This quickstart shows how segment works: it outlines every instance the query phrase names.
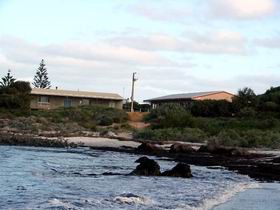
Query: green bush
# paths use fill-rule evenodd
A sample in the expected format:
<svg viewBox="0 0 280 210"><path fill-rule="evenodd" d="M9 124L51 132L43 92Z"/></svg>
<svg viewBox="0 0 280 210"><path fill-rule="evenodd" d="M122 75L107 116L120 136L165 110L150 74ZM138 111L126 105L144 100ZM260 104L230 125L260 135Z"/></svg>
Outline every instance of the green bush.
<svg viewBox="0 0 280 210"><path fill-rule="evenodd" d="M191 112L194 116L209 117L230 117L233 115L234 111L232 104L232 103L229 102L225 100L205 100L201 101L193 101L192 104L191 108Z"/></svg>
<svg viewBox="0 0 280 210"><path fill-rule="evenodd" d="M105 115L102 115L98 117L97 120L97 124L103 126L108 126L113 124L113 119Z"/></svg>
<svg viewBox="0 0 280 210"><path fill-rule="evenodd" d="M94 129L95 125L110 125L114 122L115 123L127 123L127 113L122 110L115 109L97 105L95 106L86 106L67 108L61 108L53 110L47 110L33 111L32 114L39 117L43 117L47 118L51 121L57 123L62 123L66 121L72 122L76 122L80 125L90 129Z"/></svg>
<svg viewBox="0 0 280 210"><path fill-rule="evenodd" d="M220 145L228 146L249 147L255 147L276 148L280 148L280 132L278 131L264 131L257 129L252 129L244 131L238 131L230 129L231 130L224 130L220 132L217 136L213 136L208 139L208 143L212 144L214 143Z"/></svg>
<svg viewBox="0 0 280 210"><path fill-rule="evenodd" d="M9 110L13 110L18 109L18 112L22 112L22 114L25 114L29 112L30 108L30 96L31 88L29 82L20 81L16 81L9 86L0 88L0 107Z"/></svg>
<svg viewBox="0 0 280 210"><path fill-rule="evenodd" d="M247 107L243 108L239 111L238 116L241 117L254 117L256 116L256 112L254 108L250 107Z"/></svg>
<svg viewBox="0 0 280 210"><path fill-rule="evenodd" d="M166 128L164 129L153 129L155 130L149 129L145 129L137 131L134 134L134 138L138 139L147 140L170 141L176 141L197 142L204 142L206 138L206 134L201 130L200 129L186 128L182 129L174 128Z"/></svg>
<svg viewBox="0 0 280 210"><path fill-rule="evenodd" d="M157 108L152 110L150 114L145 117L145 121L151 123L153 128L182 128L191 126L193 122L192 119L191 114L188 112L181 106L177 104L169 103L171 104L165 104Z"/></svg>

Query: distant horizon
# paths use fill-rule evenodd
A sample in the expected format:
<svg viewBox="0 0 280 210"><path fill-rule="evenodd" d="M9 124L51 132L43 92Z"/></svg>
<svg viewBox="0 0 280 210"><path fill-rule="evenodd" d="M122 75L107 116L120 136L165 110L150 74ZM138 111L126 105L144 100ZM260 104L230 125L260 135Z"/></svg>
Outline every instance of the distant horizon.
<svg viewBox="0 0 280 210"><path fill-rule="evenodd" d="M88 0L80 1L70 0L66 1L44 0L0 0L0 73L2 78L10 68L13 76L19 80L32 81L41 59L45 61L52 87L64 90L74 90L117 93L126 99L130 97L132 72L137 72L136 77L140 79L135 83L135 100L141 102L146 99L172 94L220 90L236 94L239 88L248 87L253 89L256 94L261 94L271 87L280 86L280 32L278 28L280 15L280 2L276 0L211 0L207 1L199 0L184 1L160 0L156 1L142 0L110 0L106 1Z"/></svg>

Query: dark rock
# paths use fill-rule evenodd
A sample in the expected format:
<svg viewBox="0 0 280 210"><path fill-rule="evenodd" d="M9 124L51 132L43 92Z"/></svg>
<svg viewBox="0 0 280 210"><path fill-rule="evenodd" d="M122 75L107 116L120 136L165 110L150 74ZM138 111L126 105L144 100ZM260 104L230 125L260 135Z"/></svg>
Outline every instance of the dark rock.
<svg viewBox="0 0 280 210"><path fill-rule="evenodd" d="M160 168L159 164L155 161L146 157L142 157L137 160L134 162L140 163L136 168L135 170L134 170L129 174L134 175L153 176L159 176L160 174Z"/></svg>
<svg viewBox="0 0 280 210"><path fill-rule="evenodd" d="M163 152L164 150L163 148L155 144L147 143L143 142L145 143L143 143L135 149L137 150L135 151L146 153L158 154Z"/></svg>
<svg viewBox="0 0 280 210"><path fill-rule="evenodd" d="M201 147L196 151L201 152L209 152L208 149L209 148L205 145L201 145L203 146L199 146Z"/></svg>
<svg viewBox="0 0 280 210"><path fill-rule="evenodd" d="M141 157L134 162L136 163L143 163L150 160L148 157L144 156L142 157Z"/></svg>
<svg viewBox="0 0 280 210"><path fill-rule="evenodd" d="M196 150L191 147L190 145L178 143L176 143L172 145L171 144L170 151L168 152L173 153L194 153Z"/></svg>
<svg viewBox="0 0 280 210"><path fill-rule="evenodd" d="M199 148L198 152L207 152L213 154L225 156L235 156L233 157L240 156L249 156L250 154L246 149L242 148L232 147L228 147L213 145L206 145L208 146L203 145Z"/></svg>
<svg viewBox="0 0 280 210"><path fill-rule="evenodd" d="M274 163L280 163L280 157L276 157L278 158L275 158L271 161Z"/></svg>
<svg viewBox="0 0 280 210"><path fill-rule="evenodd" d="M215 149L211 151L211 153L220 155L229 156L247 156L249 154L247 150L241 148L225 147L215 147L217 148L213 148Z"/></svg>
<svg viewBox="0 0 280 210"><path fill-rule="evenodd" d="M164 176L177 177L188 178L192 177L192 175L191 170L189 165L184 163L178 163L175 167L170 170L164 172L160 175Z"/></svg>

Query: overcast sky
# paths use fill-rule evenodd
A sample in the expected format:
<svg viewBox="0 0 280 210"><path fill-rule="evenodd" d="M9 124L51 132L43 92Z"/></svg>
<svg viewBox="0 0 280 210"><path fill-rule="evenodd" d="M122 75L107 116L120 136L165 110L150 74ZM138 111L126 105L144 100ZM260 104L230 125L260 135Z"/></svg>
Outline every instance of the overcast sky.
<svg viewBox="0 0 280 210"><path fill-rule="evenodd" d="M80 90L106 92L115 92L126 98L130 97L131 87L131 74L136 71L139 79L136 84L135 98L140 101L144 99L175 93L220 90L225 90L234 93L240 88L248 86L254 89L256 93L261 93L270 87L280 85L280 1L275 0L133 0L5 0L0 0L0 76L6 74L8 69L12 69L12 74L18 79L31 81L42 58L45 59L50 79L53 87L57 86L61 89Z"/></svg>

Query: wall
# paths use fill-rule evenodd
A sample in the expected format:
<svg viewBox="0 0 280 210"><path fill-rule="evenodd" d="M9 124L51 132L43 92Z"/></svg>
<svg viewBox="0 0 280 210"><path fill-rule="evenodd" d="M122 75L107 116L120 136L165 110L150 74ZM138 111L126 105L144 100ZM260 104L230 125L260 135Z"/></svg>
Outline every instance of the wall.
<svg viewBox="0 0 280 210"><path fill-rule="evenodd" d="M64 107L64 101L67 97L53 96L49 96L49 103L40 103L39 100L39 96L37 95L33 95L31 101L31 106L30 104L31 109L53 109L61 107ZM102 105L114 108L121 109L122 109L122 101L117 100L99 99L88 99L90 105ZM72 107L76 107L82 105L83 105L82 102L83 98L78 98L68 97L68 99L70 99L72 104Z"/></svg>

